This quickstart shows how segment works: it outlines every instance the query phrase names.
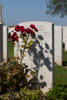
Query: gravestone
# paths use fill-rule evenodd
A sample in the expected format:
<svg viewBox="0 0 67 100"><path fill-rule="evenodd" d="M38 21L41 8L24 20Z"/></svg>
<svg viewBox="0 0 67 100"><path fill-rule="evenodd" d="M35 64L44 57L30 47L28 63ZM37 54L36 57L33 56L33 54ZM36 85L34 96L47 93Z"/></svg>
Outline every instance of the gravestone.
<svg viewBox="0 0 67 100"><path fill-rule="evenodd" d="M64 26L63 29L63 42L65 45L65 51L67 51L67 26Z"/></svg>
<svg viewBox="0 0 67 100"><path fill-rule="evenodd" d="M4 61L3 60L3 24L0 24L0 62Z"/></svg>
<svg viewBox="0 0 67 100"><path fill-rule="evenodd" d="M62 65L62 41L63 43L62 36L62 28L63 27L54 25L54 53L55 63L59 64L57 65Z"/></svg>
<svg viewBox="0 0 67 100"><path fill-rule="evenodd" d="M7 62L8 50L8 41L7 30L7 26L3 26L3 61Z"/></svg>
<svg viewBox="0 0 67 100"><path fill-rule="evenodd" d="M0 24L2 24L2 5L0 5Z"/></svg>
<svg viewBox="0 0 67 100"><path fill-rule="evenodd" d="M2 6L0 4L0 62L4 61L3 60L3 30L2 17Z"/></svg>
<svg viewBox="0 0 67 100"><path fill-rule="evenodd" d="M49 91L50 87L51 89L53 85L53 76L54 60L54 27L51 23L45 22L34 21L30 22L26 22L18 24L21 26L22 25L26 27L26 28L29 27L30 24L36 24L34 25L38 28L39 32L36 33L36 37L35 40L34 38L35 42L31 49L27 52L26 51L26 55L23 61L24 62L30 67L28 68L35 70L37 74L37 79L38 77L40 87L43 92L44 93L48 91ZM14 56L17 56L16 52L17 48L17 46L15 46L14 49Z"/></svg>

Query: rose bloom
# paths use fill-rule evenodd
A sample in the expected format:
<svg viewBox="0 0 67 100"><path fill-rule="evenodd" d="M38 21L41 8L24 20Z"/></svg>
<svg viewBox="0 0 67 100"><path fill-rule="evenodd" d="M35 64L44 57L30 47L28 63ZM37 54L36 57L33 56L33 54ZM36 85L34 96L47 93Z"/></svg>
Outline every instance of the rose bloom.
<svg viewBox="0 0 67 100"><path fill-rule="evenodd" d="M16 33L17 32L20 31L20 26L18 24L15 28Z"/></svg>
<svg viewBox="0 0 67 100"><path fill-rule="evenodd" d="M35 29L36 28L34 24L32 24L29 26L33 29Z"/></svg>
<svg viewBox="0 0 67 100"><path fill-rule="evenodd" d="M35 34L33 30L29 28L28 28L24 31L27 33L32 35L36 35Z"/></svg>
<svg viewBox="0 0 67 100"><path fill-rule="evenodd" d="M13 42L15 42L14 36L12 36L10 37Z"/></svg>
<svg viewBox="0 0 67 100"><path fill-rule="evenodd" d="M24 26L20 26L20 31L23 33L25 30Z"/></svg>
<svg viewBox="0 0 67 100"><path fill-rule="evenodd" d="M14 40L18 42L18 36L14 36Z"/></svg>
<svg viewBox="0 0 67 100"><path fill-rule="evenodd" d="M15 31L12 35L12 36L16 36L17 34Z"/></svg>
<svg viewBox="0 0 67 100"><path fill-rule="evenodd" d="M30 28L26 28L25 31L25 32L29 34L30 32Z"/></svg>
<svg viewBox="0 0 67 100"><path fill-rule="evenodd" d="M10 37L13 42L18 41L18 37L16 32L14 32L11 37Z"/></svg>
<svg viewBox="0 0 67 100"><path fill-rule="evenodd" d="M38 30L39 29L35 28L35 31L38 32Z"/></svg>
<svg viewBox="0 0 67 100"><path fill-rule="evenodd" d="M26 35L26 33L24 32L20 34L25 37Z"/></svg>
<svg viewBox="0 0 67 100"><path fill-rule="evenodd" d="M34 31L30 29L30 33L32 36L36 34L35 33Z"/></svg>

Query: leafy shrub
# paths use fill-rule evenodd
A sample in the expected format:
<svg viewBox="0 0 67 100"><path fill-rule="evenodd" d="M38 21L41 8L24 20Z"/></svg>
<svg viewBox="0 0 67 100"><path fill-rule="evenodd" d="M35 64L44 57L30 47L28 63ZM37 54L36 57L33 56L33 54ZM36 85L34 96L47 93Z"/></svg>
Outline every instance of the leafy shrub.
<svg viewBox="0 0 67 100"><path fill-rule="evenodd" d="M15 92L20 90L20 89L25 87L26 85L27 87L27 88L31 89L35 89L39 88L38 83L38 82L35 72L30 70L29 68L28 70L28 66L24 63L22 65L20 64L16 61L11 61L13 62L9 62L7 66L7 64L2 66L1 67L0 71L1 85L1 91L0 92L3 94L7 92L11 92L15 91ZM29 81L28 78L31 77L31 78ZM30 75L28 74L30 71Z"/></svg>
<svg viewBox="0 0 67 100"><path fill-rule="evenodd" d="M26 87L22 89L18 92L13 92L12 94L8 94L2 95L0 96L0 100L45 100L45 98L40 90L33 90L27 89Z"/></svg>
<svg viewBox="0 0 67 100"><path fill-rule="evenodd" d="M57 86L54 86L52 90L50 90L47 94L47 100L67 100L67 87L65 86L59 85L55 85Z"/></svg>
<svg viewBox="0 0 67 100"><path fill-rule="evenodd" d="M5 93L7 88L7 64L2 65L4 66L0 66L0 93Z"/></svg>

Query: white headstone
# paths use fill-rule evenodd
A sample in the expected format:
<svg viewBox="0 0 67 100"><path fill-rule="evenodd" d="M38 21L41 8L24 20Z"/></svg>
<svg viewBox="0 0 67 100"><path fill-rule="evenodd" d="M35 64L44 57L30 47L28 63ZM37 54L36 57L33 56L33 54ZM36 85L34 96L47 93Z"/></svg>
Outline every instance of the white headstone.
<svg viewBox="0 0 67 100"><path fill-rule="evenodd" d="M62 27L60 26L54 26L54 53L55 61L58 65L62 65L62 41L63 43L62 36Z"/></svg>
<svg viewBox="0 0 67 100"><path fill-rule="evenodd" d="M36 33L35 43L32 48L27 52L29 53L26 53L26 55L23 61L24 62L29 66L29 68L33 69L37 71L37 75L39 82L41 88L43 92L44 93L48 91L49 91L50 87L51 89L53 85L53 66L54 68L53 59L53 49L54 49L53 45L54 41L53 42L54 37L53 36L53 32L52 28L53 28L51 23L46 22L42 22L34 21L36 22L32 21L34 22L29 22L21 23L18 25L22 26L22 25L26 27L29 27L31 23L32 24L33 24L38 28L39 32ZM16 51L17 47L15 45L14 52L15 54L14 55L16 56Z"/></svg>
<svg viewBox="0 0 67 100"><path fill-rule="evenodd" d="M63 29L63 42L65 45L65 51L67 51L67 26L64 26Z"/></svg>
<svg viewBox="0 0 67 100"><path fill-rule="evenodd" d="M7 57L8 53L7 55L8 51L8 43L7 30L7 26L3 26L3 60L6 61L7 61Z"/></svg>
<svg viewBox="0 0 67 100"><path fill-rule="evenodd" d="M2 5L0 5L0 24L2 24Z"/></svg>

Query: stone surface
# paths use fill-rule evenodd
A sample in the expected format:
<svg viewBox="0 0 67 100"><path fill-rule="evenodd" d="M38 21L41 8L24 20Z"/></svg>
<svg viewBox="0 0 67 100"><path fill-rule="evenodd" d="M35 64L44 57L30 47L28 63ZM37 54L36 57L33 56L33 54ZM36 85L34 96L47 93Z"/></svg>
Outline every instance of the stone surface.
<svg viewBox="0 0 67 100"><path fill-rule="evenodd" d="M0 5L0 24L2 24L2 5Z"/></svg>
<svg viewBox="0 0 67 100"><path fill-rule="evenodd" d="M3 60L3 24L0 24L0 62L4 61Z"/></svg>
<svg viewBox="0 0 67 100"><path fill-rule="evenodd" d="M3 26L3 61L7 61L8 49L8 41L7 30L7 26Z"/></svg>
<svg viewBox="0 0 67 100"><path fill-rule="evenodd" d="M63 43L62 36L62 27L60 26L54 26L54 55L55 61L58 65L62 65L62 41Z"/></svg>
<svg viewBox="0 0 67 100"><path fill-rule="evenodd" d="M53 55L54 49L54 39L53 35L54 36L53 32L54 28L53 30L53 25L51 23L45 22L34 21L30 22L26 22L18 24L21 25L22 25L26 27L29 27L30 24L35 24L39 31L40 32L36 33L35 43L32 48L28 51L28 54L26 51L26 55L23 61L24 62L29 66L29 68L33 69L37 72L37 76L39 81L40 86L43 92L44 93L48 91L49 91L50 87L51 89L53 85L53 74L54 62L53 64L54 60L54 53ZM16 52L17 48L15 45L14 52L14 56L16 56Z"/></svg>
<svg viewBox="0 0 67 100"><path fill-rule="evenodd" d="M64 26L63 29L63 42L65 45L65 51L67 51L67 26Z"/></svg>

